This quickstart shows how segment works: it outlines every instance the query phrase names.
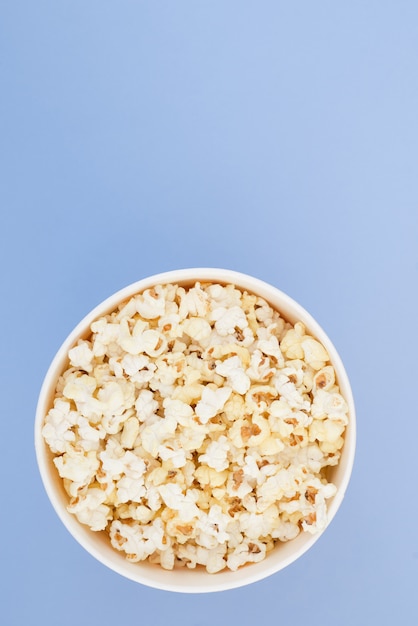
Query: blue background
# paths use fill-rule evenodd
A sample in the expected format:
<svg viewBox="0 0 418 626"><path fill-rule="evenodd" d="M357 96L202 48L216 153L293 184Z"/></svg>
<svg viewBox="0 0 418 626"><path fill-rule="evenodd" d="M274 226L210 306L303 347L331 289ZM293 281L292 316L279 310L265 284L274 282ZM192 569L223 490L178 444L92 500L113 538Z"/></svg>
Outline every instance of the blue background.
<svg viewBox="0 0 418 626"><path fill-rule="evenodd" d="M275 1L3 0L0 5L1 311L1 556L0 619L5 625L136 624L206 626L210 624L379 625L418 624L417 440L418 108L418 4L415 0ZM56 350L73 327L95 305L121 287L155 272L194 266L221 266L249 273L276 285L301 303L318 319L340 352L352 382L358 414L358 445L353 477L343 505L325 535L300 560L278 574L244 589L214 594L189 596L154 590L126 580L101 565L76 544L52 510L38 475L33 446L33 421L40 385Z"/></svg>

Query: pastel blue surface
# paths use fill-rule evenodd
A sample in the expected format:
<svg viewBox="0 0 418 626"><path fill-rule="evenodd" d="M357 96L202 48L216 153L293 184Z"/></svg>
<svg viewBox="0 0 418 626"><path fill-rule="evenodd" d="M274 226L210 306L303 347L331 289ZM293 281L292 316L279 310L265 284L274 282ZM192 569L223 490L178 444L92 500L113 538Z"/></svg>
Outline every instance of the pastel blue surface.
<svg viewBox="0 0 418 626"><path fill-rule="evenodd" d="M0 621L6 625L136 624L206 626L214 623L245 626L264 624L414 625L418 623L417 441L418 129L418 2L412 1L213 1L4 0L0 7L0 159L2 326L1 513L1 554ZM42 486L33 452L33 422L38 393L49 363L67 334L90 309L119 288L148 275L173 268L216 265L252 274L286 291L316 317L340 352L352 382L358 414L358 445L353 477L343 505L325 535L300 560L278 574L244 589L208 595L187 596L154 590L123 579L94 560L76 544L54 513Z"/></svg>

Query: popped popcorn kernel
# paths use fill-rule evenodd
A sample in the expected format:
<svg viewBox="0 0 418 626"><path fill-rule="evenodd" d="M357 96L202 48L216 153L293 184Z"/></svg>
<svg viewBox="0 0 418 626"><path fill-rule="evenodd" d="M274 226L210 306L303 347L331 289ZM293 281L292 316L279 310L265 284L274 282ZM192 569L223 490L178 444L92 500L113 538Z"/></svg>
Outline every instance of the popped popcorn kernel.
<svg viewBox="0 0 418 626"><path fill-rule="evenodd" d="M168 570L178 567L204 567L211 575L226 569L234 571L247 564L261 562L278 543L293 540L299 533L318 533L327 525L327 501L335 495L336 487L327 480L327 468L338 464L348 421L348 405L340 391L327 349L299 322L291 324L264 299L233 286L198 282L188 288L174 284L156 285L122 302L115 310L91 323L91 335L80 340L68 351L68 366L59 378L49 412L45 418L42 433L68 497L68 511L94 532L105 531L112 547L134 563L146 560Z"/></svg>

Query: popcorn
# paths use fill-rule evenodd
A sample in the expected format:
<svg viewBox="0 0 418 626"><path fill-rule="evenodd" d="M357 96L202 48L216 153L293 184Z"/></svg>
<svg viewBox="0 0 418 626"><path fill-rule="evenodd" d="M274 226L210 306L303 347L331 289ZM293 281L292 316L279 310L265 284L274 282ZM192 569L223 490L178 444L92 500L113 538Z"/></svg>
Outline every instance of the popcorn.
<svg viewBox="0 0 418 626"><path fill-rule="evenodd" d="M186 463L186 451L182 448L174 449L170 446L161 445L158 449L158 456L164 461L170 460L174 468L179 468L183 467Z"/></svg>
<svg viewBox="0 0 418 626"><path fill-rule="evenodd" d="M191 520L199 515L199 510L195 503L197 499L196 495L189 489L184 495L181 488L175 484L168 484L166 485L162 485L158 487L158 491L162 499L166 506L173 510L178 511L178 515L181 520L186 522Z"/></svg>
<svg viewBox="0 0 418 626"><path fill-rule="evenodd" d="M145 389L138 392L137 398L135 402L135 408L137 417L140 422L145 422L149 421L156 416L155 412L159 405L157 401L154 399L154 395L152 391Z"/></svg>
<svg viewBox="0 0 418 626"><path fill-rule="evenodd" d="M202 290L200 284L196 282L196 285L187 291L182 288L178 288L177 292L180 298L179 314L181 319L184 319L188 316L196 316L204 318L206 315L208 308L208 296L206 292Z"/></svg>
<svg viewBox="0 0 418 626"><path fill-rule="evenodd" d="M304 352L304 359L307 364L311 366L314 370L318 370L322 368L329 359L328 353L322 345L318 341L311 337L308 337L301 342L301 345Z"/></svg>
<svg viewBox="0 0 418 626"><path fill-rule="evenodd" d="M273 323L268 329L263 328L258 330L258 335L259 339L257 342L257 348L265 355L274 357L274 358L280 368L284 366L284 360L279 344L278 340L276 336L271 334L271 328L275 328Z"/></svg>
<svg viewBox="0 0 418 626"><path fill-rule="evenodd" d="M299 322L295 324L294 328L290 328L285 334L283 338L280 343L280 348L283 354L289 359L304 359L304 351L302 345L305 329L304 325Z"/></svg>
<svg viewBox="0 0 418 626"><path fill-rule="evenodd" d="M124 476L118 481L117 486L116 494L118 503L124 503L132 501L136 502L141 501L146 492L145 486L139 482L135 479L129 478L128 476Z"/></svg>
<svg viewBox="0 0 418 626"><path fill-rule="evenodd" d="M240 306L233 306L227 309L223 307L219 307L215 309L212 315L213 320L215 320L215 327L220 336L225 336L234 334L237 328L241 330L245 329L249 325L244 312Z"/></svg>
<svg viewBox="0 0 418 626"><path fill-rule="evenodd" d="M109 347L116 343L120 333L120 328L118 323L109 323L104 317L91 324L92 340L93 347L92 349L94 357L102 357L109 351Z"/></svg>
<svg viewBox="0 0 418 626"><path fill-rule="evenodd" d="M105 529L110 519L112 519L112 513L111 509L108 505L104 504L106 500L106 493L99 488L90 487L87 492L73 501L68 507L68 511L76 516L80 523L88 525L94 531L100 531Z"/></svg>
<svg viewBox="0 0 418 626"><path fill-rule="evenodd" d="M170 438L174 433L178 424L174 418L158 418L151 424L147 425L141 432L142 447L154 457L157 455L161 445L165 439Z"/></svg>
<svg viewBox="0 0 418 626"><path fill-rule="evenodd" d="M162 287L158 286L154 288L145 290L143 294L135 298L136 309L143 319L155 319L164 315L165 311L165 295Z"/></svg>
<svg viewBox="0 0 418 626"><path fill-rule="evenodd" d="M140 425L137 416L132 416L125 421L123 427L121 435L121 444L124 448L128 449L133 448L135 441L138 436L140 429Z"/></svg>
<svg viewBox="0 0 418 626"><path fill-rule="evenodd" d="M78 345L71 349L68 354L70 363L73 367L79 368L84 371L88 373L92 371L92 365L93 353L91 349L90 344L86 341L80 341Z"/></svg>
<svg viewBox="0 0 418 626"><path fill-rule="evenodd" d="M204 319L197 317L191 317L184 321L181 327L183 331L190 337L202 345L204 345L211 335L212 329L208 321Z"/></svg>
<svg viewBox="0 0 418 626"><path fill-rule="evenodd" d="M74 442L77 437L72 427L76 424L77 413L71 410L70 402L58 399L54 400L54 407L50 409L42 430L42 434L49 447L53 453L60 453L65 452L67 446L67 442Z"/></svg>
<svg viewBox="0 0 418 626"><path fill-rule="evenodd" d="M127 376L132 377L149 365L151 363L148 357L144 355L134 355L126 354L121 361L121 365L124 371Z"/></svg>
<svg viewBox="0 0 418 626"><path fill-rule="evenodd" d="M87 418L82 415L77 415L77 431L79 438L79 445L86 451L98 449L100 440L105 438L106 432L104 428L100 425L93 427Z"/></svg>
<svg viewBox="0 0 418 626"><path fill-rule="evenodd" d="M90 336L79 341L68 353L69 365L60 378L42 432L69 498L68 511L93 531L105 531L113 547L133 562L147 560L169 570L181 566L191 568L202 567L214 574L227 568L234 571L247 564L261 561L279 542L292 541L300 532L318 533L327 525L327 501L335 495L336 487L327 481L326 468L338 464L348 419L348 406L339 389L327 350L299 321L292 326L262 298L229 285L195 283L191 288L159 284L123 302L116 310L92 323Z"/></svg>
<svg viewBox="0 0 418 626"><path fill-rule="evenodd" d="M345 425L348 423L347 416L348 407L343 397L337 392L327 392L322 389L318 389L315 395L311 410L312 416L316 419L322 419L327 418L341 420Z"/></svg>
<svg viewBox="0 0 418 626"><path fill-rule="evenodd" d="M247 563L262 561L265 557L266 553L266 546L264 543L257 541L248 541L240 544L227 558L227 565L230 570L235 571L240 567Z"/></svg>
<svg viewBox="0 0 418 626"><path fill-rule="evenodd" d="M218 471L208 465L199 465L195 471L195 477L200 483L203 487L209 485L214 488L223 485L229 473L225 471Z"/></svg>
<svg viewBox="0 0 418 626"><path fill-rule="evenodd" d="M238 356L233 356L216 365L215 370L218 374L227 378L227 382L231 386L232 390L240 394L245 394L248 390L251 384L250 379L244 370L242 362Z"/></svg>
<svg viewBox="0 0 418 626"><path fill-rule="evenodd" d="M77 403L82 403L88 401L96 389L97 383L94 377L84 374L79 376L75 373L71 373L67 380L63 392L63 396L69 400L73 400Z"/></svg>
<svg viewBox="0 0 418 626"><path fill-rule="evenodd" d="M221 436L216 440L211 442L208 447L205 454L200 455L198 459L200 463L206 463L210 467L214 469L218 472L221 472L229 466L228 453L230 449L230 445L226 436Z"/></svg>
<svg viewBox="0 0 418 626"><path fill-rule="evenodd" d="M164 550L165 546L163 542L164 534L164 530L160 521L156 520L151 526L147 525L143 526L137 523L126 523L116 520L110 526L110 539L113 546L118 550L124 551L128 560L135 562L143 560L155 552L155 550Z"/></svg>
<svg viewBox="0 0 418 626"><path fill-rule="evenodd" d="M221 543L226 543L229 539L228 527L231 522L230 516L222 512L222 508L218 505L213 505L207 514L200 514L199 518L196 524L197 529L200 533L198 543L204 547L212 548ZM215 538L215 542L210 540Z"/></svg>
<svg viewBox="0 0 418 626"><path fill-rule="evenodd" d="M309 410L310 405L309 400L305 399L302 393L290 379L286 374L279 374L274 377L275 387L280 396L284 398L289 404L292 409L296 409Z"/></svg>
<svg viewBox="0 0 418 626"><path fill-rule="evenodd" d="M315 387L315 389L321 389L327 391L334 385L335 381L335 374L334 370L332 366L326 366L321 369L317 372L313 378L313 384Z"/></svg>
<svg viewBox="0 0 418 626"><path fill-rule="evenodd" d="M246 372L251 380L260 382L267 381L274 375L276 370L271 366L270 359L265 356L260 349L255 349L251 357L251 365Z"/></svg>
<svg viewBox="0 0 418 626"><path fill-rule="evenodd" d="M203 424L207 423L209 419L215 417L222 409L225 403L228 399L232 391L230 387L225 387L214 389L208 386L203 389L201 400L197 404L195 411L200 420Z"/></svg>
<svg viewBox="0 0 418 626"><path fill-rule="evenodd" d="M54 457L54 463L57 468L61 478L67 478L79 487L83 487L90 484L94 477L96 472L99 467L99 462L94 452L85 454L81 451L79 452L71 447L67 447L67 451L62 456Z"/></svg>

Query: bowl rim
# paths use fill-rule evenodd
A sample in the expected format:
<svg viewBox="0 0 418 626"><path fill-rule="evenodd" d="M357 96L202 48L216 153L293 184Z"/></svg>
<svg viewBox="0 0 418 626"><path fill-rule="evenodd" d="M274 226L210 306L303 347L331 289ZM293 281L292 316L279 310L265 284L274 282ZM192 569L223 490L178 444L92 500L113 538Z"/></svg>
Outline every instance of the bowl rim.
<svg viewBox="0 0 418 626"><path fill-rule="evenodd" d="M58 349L47 370L40 391L36 408L34 434L36 459L44 488L55 511L66 528L78 543L101 563L123 576L141 584L158 589L177 592L194 593L221 591L244 586L263 579L283 569L298 559L313 546L324 533L335 516L343 500L352 474L356 444L356 418L353 394L347 373L337 350L324 330L308 311L295 300L273 285L253 276L233 270L213 267L201 267L166 271L145 277L126 286L110 295L88 312L66 337ZM268 557L259 563L240 568L237 572L225 571L215 574L199 571L199 576L191 576L196 570L178 569L184 580L183 584L175 583L171 572L157 566L157 574L153 576L150 569L144 569L139 563L132 564L110 546L111 553L103 552L96 546L91 530L81 524L65 507L61 497L57 495L56 477L51 474L51 456L41 431L50 398L62 369L59 365L67 358L68 351L81 336L85 335L94 320L111 312L121 302L156 284L190 284L197 282L233 283L238 289L245 289L262 297L292 323L300 318L310 333L325 345L338 378L338 383L349 408L349 424L346 430L342 457L344 461L343 473L336 493L328 506L327 523L324 529L317 533L306 537L307 533L301 533L298 537L282 545L296 545L287 558L273 560ZM303 534L305 538L297 549L296 542ZM270 300L280 300L280 306ZM117 556L112 558L112 552Z"/></svg>

